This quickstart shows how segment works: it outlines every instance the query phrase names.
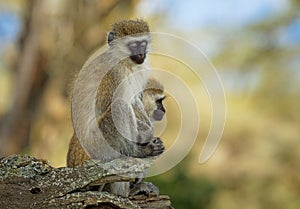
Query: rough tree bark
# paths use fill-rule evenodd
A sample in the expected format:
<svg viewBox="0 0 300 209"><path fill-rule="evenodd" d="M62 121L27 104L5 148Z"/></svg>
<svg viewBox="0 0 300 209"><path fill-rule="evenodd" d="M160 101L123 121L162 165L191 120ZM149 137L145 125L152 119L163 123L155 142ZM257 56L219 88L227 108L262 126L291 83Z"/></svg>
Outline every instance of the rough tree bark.
<svg viewBox="0 0 300 209"><path fill-rule="evenodd" d="M173 208L170 201L169 197L164 195L151 197L139 196L132 198L125 198L105 192L99 192L95 188L106 183L120 181L131 181L137 176L143 174L144 169L150 166L151 160L148 161L134 158L118 159L102 165L98 165L93 161L87 161L83 166L75 168L53 168L45 161L29 156L11 155L11 156L0 159L0 202L1 208L105 208L107 209L112 208L116 209L121 208L152 208L169 209Z"/></svg>

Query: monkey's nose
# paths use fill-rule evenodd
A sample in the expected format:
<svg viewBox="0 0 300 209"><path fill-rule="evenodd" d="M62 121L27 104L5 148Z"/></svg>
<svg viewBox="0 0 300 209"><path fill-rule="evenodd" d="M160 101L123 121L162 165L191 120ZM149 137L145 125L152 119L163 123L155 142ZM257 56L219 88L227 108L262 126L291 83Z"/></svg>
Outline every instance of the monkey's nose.
<svg viewBox="0 0 300 209"><path fill-rule="evenodd" d="M144 61L146 57L146 56L145 52L144 54L138 54L130 56L130 57L134 63L135 62L137 64L142 64Z"/></svg>
<svg viewBox="0 0 300 209"><path fill-rule="evenodd" d="M145 54L140 54L136 55L138 58L139 59L145 59Z"/></svg>

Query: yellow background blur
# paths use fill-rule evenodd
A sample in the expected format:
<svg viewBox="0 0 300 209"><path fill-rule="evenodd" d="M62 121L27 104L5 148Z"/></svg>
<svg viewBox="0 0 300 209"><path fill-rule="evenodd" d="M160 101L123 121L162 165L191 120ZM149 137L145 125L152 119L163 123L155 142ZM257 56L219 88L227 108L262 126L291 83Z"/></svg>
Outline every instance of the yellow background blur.
<svg viewBox="0 0 300 209"><path fill-rule="evenodd" d="M227 116L226 125L220 145L211 159L201 166L198 162L199 154L209 130L211 111L208 97L201 83L185 70L181 63L161 57L152 57L154 63L168 71L178 74L196 94L195 99L198 103L199 113L201 121L197 140L188 156L174 168L166 173L150 179L160 187L161 193L170 195L175 208L255 209L260 208L296 209L300 207L300 130L300 52L300 2L296 0L230 1L214 1L128 0L119 1L109 0L34 0L29 1L14 0L0 2L0 156L16 153L25 153L48 160L54 167L65 166L65 159L69 141L73 133L70 112L71 91L76 74L87 59L94 51L105 43L106 32L110 30L111 23L126 18L142 17L149 22L152 31L174 34L192 42L208 56L216 68L224 85L227 105ZM178 133L181 110L171 94L164 103L167 110L166 119L167 123L162 138L169 149ZM181 51L185 56L189 56L189 52L178 46L173 46L175 50Z"/></svg>

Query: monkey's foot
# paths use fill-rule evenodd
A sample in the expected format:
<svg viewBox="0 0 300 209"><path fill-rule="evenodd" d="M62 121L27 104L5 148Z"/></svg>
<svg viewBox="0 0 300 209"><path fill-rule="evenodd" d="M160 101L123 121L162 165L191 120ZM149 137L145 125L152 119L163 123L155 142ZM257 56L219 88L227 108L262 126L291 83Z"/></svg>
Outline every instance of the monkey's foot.
<svg viewBox="0 0 300 209"><path fill-rule="evenodd" d="M135 184L131 190L130 191L129 196L145 195L146 196L158 196L159 194L159 190L156 186L149 182L140 182L142 183Z"/></svg>

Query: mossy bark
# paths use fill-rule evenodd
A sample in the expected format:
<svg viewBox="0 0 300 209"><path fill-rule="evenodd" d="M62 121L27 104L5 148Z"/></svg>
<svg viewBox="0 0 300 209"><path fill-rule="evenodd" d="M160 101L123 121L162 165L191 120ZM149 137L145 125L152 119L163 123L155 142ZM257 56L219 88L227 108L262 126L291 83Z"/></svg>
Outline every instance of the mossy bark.
<svg viewBox="0 0 300 209"><path fill-rule="evenodd" d="M0 159L0 202L1 208L115 208L157 208L166 209L172 208L169 197L164 195L156 197L135 196L129 199L108 193L95 190L97 186L112 182L123 181L131 181L136 177L143 174L143 171L150 166L151 162L144 159L130 158L118 159L105 164L98 165L95 161L86 161L83 166L72 168L63 167L61 168L54 168L50 166L48 162L29 156L11 155Z"/></svg>

